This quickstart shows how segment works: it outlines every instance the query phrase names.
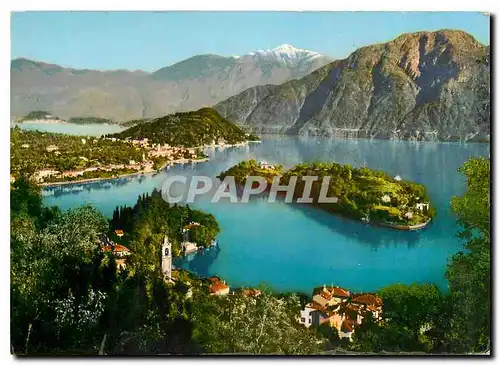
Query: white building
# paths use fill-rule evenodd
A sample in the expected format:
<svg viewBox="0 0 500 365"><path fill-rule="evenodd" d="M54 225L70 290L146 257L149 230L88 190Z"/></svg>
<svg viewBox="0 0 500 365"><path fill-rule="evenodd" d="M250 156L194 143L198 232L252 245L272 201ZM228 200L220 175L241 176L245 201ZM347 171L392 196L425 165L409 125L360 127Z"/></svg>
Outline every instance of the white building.
<svg viewBox="0 0 500 365"><path fill-rule="evenodd" d="M387 195L383 195L381 198L382 202L387 203L389 203L391 200L390 196L386 194Z"/></svg>
<svg viewBox="0 0 500 365"><path fill-rule="evenodd" d="M313 317L312 313L316 311L317 310L306 305L306 307L302 310L300 312L300 323L304 325L304 326L308 328L309 327L312 325Z"/></svg>
<svg viewBox="0 0 500 365"><path fill-rule="evenodd" d="M319 309L315 303L308 303L303 310L300 311L300 315L299 322L303 325L308 328L311 326L318 326L329 319L328 313L324 311Z"/></svg>
<svg viewBox="0 0 500 365"><path fill-rule="evenodd" d="M419 211L424 211L424 209L427 210L429 209L429 203L417 203L416 205L416 209L421 210Z"/></svg>
<svg viewBox="0 0 500 365"><path fill-rule="evenodd" d="M181 247L183 248L184 252L186 255L197 251L198 249L197 244L192 242L186 241L185 241L181 243Z"/></svg>
<svg viewBox="0 0 500 365"><path fill-rule="evenodd" d="M413 214L412 212L408 212L404 214L404 217L408 219L412 219L413 218Z"/></svg>
<svg viewBox="0 0 500 365"><path fill-rule="evenodd" d="M165 235L163 244L162 249L162 260L161 267L163 275L165 279L170 281L172 276L172 263L171 244L169 240L167 235Z"/></svg>
<svg viewBox="0 0 500 365"><path fill-rule="evenodd" d="M273 166L269 164L265 161L260 161L259 163L259 167L263 169L267 169L272 167Z"/></svg>

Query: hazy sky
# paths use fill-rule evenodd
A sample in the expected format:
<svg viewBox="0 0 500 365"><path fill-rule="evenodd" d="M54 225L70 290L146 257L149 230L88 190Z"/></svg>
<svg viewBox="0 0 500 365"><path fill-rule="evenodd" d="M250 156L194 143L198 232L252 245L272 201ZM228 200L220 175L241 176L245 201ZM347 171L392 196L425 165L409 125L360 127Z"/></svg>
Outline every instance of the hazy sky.
<svg viewBox="0 0 500 365"><path fill-rule="evenodd" d="M284 12L18 12L11 15L12 58L23 57L58 64L65 67L99 69L123 69L152 71L198 54L242 55L253 50L273 48L281 44L290 44L294 46L327 54L333 57L344 57L360 46L388 41L403 33L423 30L456 29L467 31L484 44L489 44L489 17L479 13L457 12Z"/></svg>

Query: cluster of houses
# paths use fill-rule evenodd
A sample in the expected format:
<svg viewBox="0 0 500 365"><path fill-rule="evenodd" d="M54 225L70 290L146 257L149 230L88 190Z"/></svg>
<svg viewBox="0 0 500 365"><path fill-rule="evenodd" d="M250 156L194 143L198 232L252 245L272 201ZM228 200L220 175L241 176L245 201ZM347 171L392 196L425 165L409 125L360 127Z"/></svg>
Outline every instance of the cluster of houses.
<svg viewBox="0 0 500 365"><path fill-rule="evenodd" d="M130 160L129 164L115 164L104 166L100 166L90 167L82 169L78 169L65 171L62 172L54 169L43 169L39 170L34 174L34 178L39 182L44 182L45 178L54 176L58 176L64 178L72 178L76 177L81 176L86 172L101 171L105 171L109 172L114 170L129 169L138 171L142 168L144 172L149 172L152 168L153 164L152 162L148 162L144 164L137 164L134 160ZM81 159L85 159L84 157L80 157Z"/></svg>
<svg viewBox="0 0 500 365"><path fill-rule="evenodd" d="M126 269L126 257L131 254L130 250L126 247L120 244L118 244L108 238L108 236L103 234L100 240L101 252L109 252L113 254L116 258L116 262L117 268L121 268ZM117 237L121 238L124 234L123 230L115 230L114 232Z"/></svg>
<svg viewBox="0 0 500 365"><path fill-rule="evenodd" d="M198 250L198 246L194 243L190 241L190 236L191 230L192 228L200 226L200 223L196 222L191 222L185 226L182 230L182 232L183 240L181 244L181 248L185 255L196 252Z"/></svg>
<svg viewBox="0 0 500 365"><path fill-rule="evenodd" d="M200 248L196 243L192 242L191 241L191 236L192 230L193 228L201 226L201 224L197 222L191 221L191 222L183 227L182 232L182 236L181 249L184 254L184 255L188 255L192 253L197 252ZM217 244L216 240L214 240L211 244L212 246L216 246Z"/></svg>
<svg viewBox="0 0 500 365"><path fill-rule="evenodd" d="M166 157L172 161L180 159L195 159L198 157L197 148L192 148L172 147L168 145L158 145L149 150L148 155L152 157Z"/></svg>
<svg viewBox="0 0 500 365"><path fill-rule="evenodd" d="M149 140L150 139L146 138L134 140L128 139L123 140L126 142L134 144L133 145L142 147L148 149L148 156L153 157L166 157L170 160L176 160L185 158L196 159L198 156L197 149L195 148L174 147L167 144L162 145L160 144L149 144Z"/></svg>
<svg viewBox="0 0 500 365"><path fill-rule="evenodd" d="M403 217L407 219L412 219L414 215L414 212L419 211L423 213L426 213L429 209L429 203L427 202L420 202L415 205L413 209L411 209L405 205L401 206L407 210L403 213ZM384 203L390 203L391 201L391 196L387 194L385 194L381 196L381 202ZM394 180L398 181L402 181L403 180L400 175L394 176ZM360 219L364 222L369 222L370 218L367 216ZM415 200L419 200L418 196Z"/></svg>
<svg viewBox="0 0 500 365"><path fill-rule="evenodd" d="M258 165L260 167L258 168L265 169L273 169L274 167L274 165L267 163L269 162L264 161L260 161Z"/></svg>
<svg viewBox="0 0 500 365"><path fill-rule="evenodd" d="M352 341L352 335L356 327L361 325L369 312L374 320L380 321L382 317L382 299L375 294L367 293L352 293L348 290L338 287L332 286L330 287L324 286L313 289L313 297L311 302L307 304L300 312L299 322L307 327L326 324L333 328L337 329L340 338L346 338Z"/></svg>
<svg viewBox="0 0 500 365"><path fill-rule="evenodd" d="M132 169L139 171L149 172L153 170L154 163L148 157L166 157L168 161L174 162L178 160L183 161L187 159L197 160L199 156L197 149L195 148L172 147L167 144L163 145L157 144L149 145L148 138L137 140L122 140L126 143L131 143L134 145L143 147L148 150L148 156L142 155L142 161L138 162L130 160L128 164L116 164L105 166L91 167L61 172L54 169L43 169L36 172L35 179L40 182L43 182L45 178L53 176L68 177L75 177L83 175L84 173L98 170L109 171L120 169ZM46 147L46 151L57 155L61 154L57 145L51 144ZM103 139L113 141L122 141L116 138L102 137ZM30 144L22 144L21 148L30 148ZM82 144L86 144L86 139L82 138ZM96 137L92 142L97 143L98 139ZM83 160L88 161L85 157L79 157Z"/></svg>

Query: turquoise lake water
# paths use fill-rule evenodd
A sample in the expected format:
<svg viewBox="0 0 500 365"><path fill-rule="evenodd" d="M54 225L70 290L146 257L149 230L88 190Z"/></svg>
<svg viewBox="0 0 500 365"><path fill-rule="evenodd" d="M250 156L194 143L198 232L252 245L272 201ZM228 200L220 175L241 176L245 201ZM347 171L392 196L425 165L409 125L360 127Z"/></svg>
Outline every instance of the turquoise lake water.
<svg viewBox="0 0 500 365"><path fill-rule="evenodd" d="M335 216L309 206L279 203L271 204L261 198L251 200L249 204L211 203L199 200L192 206L211 212L220 222L219 247L175 261L177 266L194 271L202 276L219 275L233 287L267 284L280 291L302 291L309 294L314 286L333 283L357 291L372 291L392 283L434 283L446 291L447 284L444 275L447 259L464 245L456 236L457 228L454 218L448 210L451 196L463 193L465 181L456 171L470 156L489 156L489 145L473 143L466 144L454 143L325 139L321 138L264 136L261 144L207 151L211 160L205 163L177 165L156 175L138 176L102 182L49 188L44 191L45 204L69 208L85 203L91 203L109 217L116 205L134 205L138 195L160 187L168 175L173 174L214 176L242 160L253 158L290 167L300 162L328 161L383 170L393 175L425 184L437 211L436 219L423 231L407 232L369 226Z"/></svg>

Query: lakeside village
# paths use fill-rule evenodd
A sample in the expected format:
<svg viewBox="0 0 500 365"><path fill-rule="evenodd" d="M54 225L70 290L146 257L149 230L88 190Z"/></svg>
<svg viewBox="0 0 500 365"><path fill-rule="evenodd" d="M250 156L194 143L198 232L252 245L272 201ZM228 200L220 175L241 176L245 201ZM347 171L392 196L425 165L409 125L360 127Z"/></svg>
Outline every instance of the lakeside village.
<svg viewBox="0 0 500 365"><path fill-rule="evenodd" d="M33 177L35 181L45 186L74 182L91 181L130 175L141 173L145 174L159 171L165 167L175 164L194 163L208 161L208 157L202 151L203 148L223 148L235 146L228 144L222 139L212 142L212 144L201 147L186 148L181 146L177 147L171 146L167 144L149 144L148 138L138 139L134 139L127 138L123 140L113 137L103 137L85 137L81 138L82 145L95 144L100 140L104 140L119 143L127 143L139 148L145 149L148 152L142 154L142 161L129 160L128 164L115 164L103 165L97 161L95 161L96 166L64 171L59 171L52 168L46 168L38 170L34 173ZM46 147L46 151L58 157L61 153L57 145L51 144ZM27 149L32 148L29 144L23 144L20 148ZM85 156L78 157L85 163L90 162ZM11 174L11 183L16 180ZM237 145L244 145L247 143L243 142ZM104 172L105 176L99 176L103 174Z"/></svg>
<svg viewBox="0 0 500 365"><path fill-rule="evenodd" d="M339 338L352 341L352 336L357 326L361 325L365 319L369 316L378 322L382 321L382 300L378 295L371 293L355 293L337 286L325 286L313 288L312 298L297 315L297 321L306 328L327 325L338 332ZM182 270L174 268L172 261L172 245L167 235L165 235L162 247L161 268L164 279L169 283L174 283L180 279ZM128 248L109 239L106 235L102 235L100 243L102 252L110 252L115 256L117 269L126 269L126 261L131 252ZM203 280L208 284L205 288L210 295L217 296L233 295L235 293L226 282L217 276L212 276ZM199 250L196 244L189 241L189 229L201 225L196 222L191 222L183 228L183 241L181 245L183 254L188 255ZM256 288L244 288L239 290L246 296L258 297L262 292ZM188 288L184 298L189 299L193 297L194 292L190 282L186 280L184 283ZM119 239L126 234L123 230L115 230L114 233ZM216 246L218 242L214 241L211 246Z"/></svg>

